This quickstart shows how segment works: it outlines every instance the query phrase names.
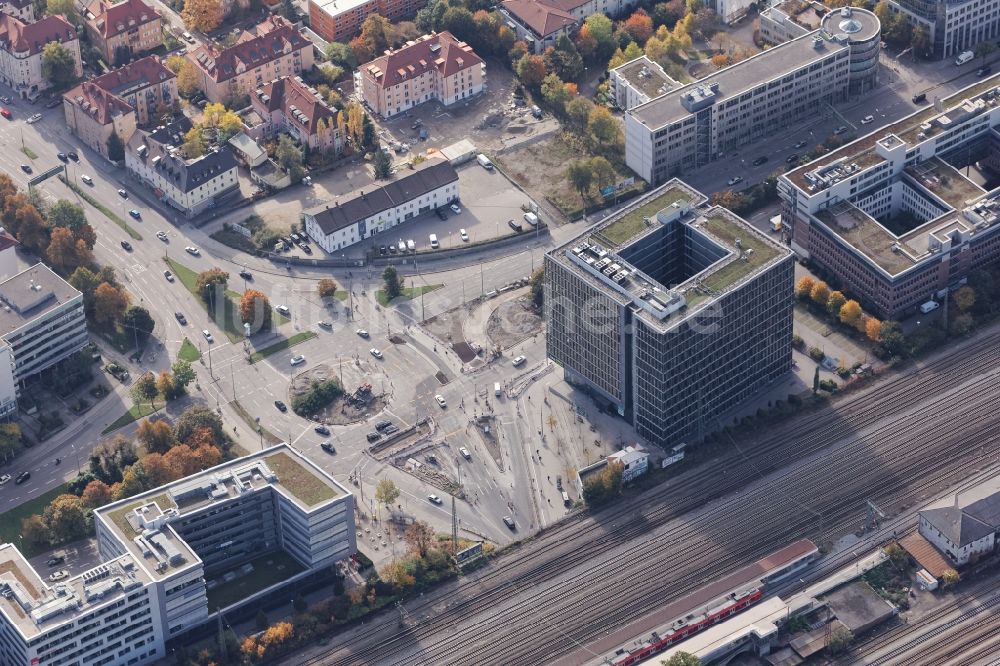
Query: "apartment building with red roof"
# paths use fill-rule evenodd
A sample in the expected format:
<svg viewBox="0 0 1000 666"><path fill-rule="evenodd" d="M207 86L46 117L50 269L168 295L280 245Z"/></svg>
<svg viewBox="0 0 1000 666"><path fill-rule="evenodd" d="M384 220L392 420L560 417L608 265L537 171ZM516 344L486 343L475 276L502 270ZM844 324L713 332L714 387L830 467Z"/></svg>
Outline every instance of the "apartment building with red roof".
<svg viewBox="0 0 1000 666"><path fill-rule="evenodd" d="M50 83L42 74L42 50L48 43L58 42L68 49L75 62L75 76L82 76L82 65L79 39L73 26L60 16L50 15L34 23L26 23L13 16L0 13L0 80L14 89L17 96L23 99L35 99L40 92L50 87Z"/></svg>
<svg viewBox="0 0 1000 666"><path fill-rule="evenodd" d="M106 63L112 66L126 63L134 56L157 48L162 42L162 24L160 14L153 8L141 0L125 0L116 4L109 0L96 0L87 7L83 15L87 32L92 44L102 53Z"/></svg>
<svg viewBox="0 0 1000 666"><path fill-rule="evenodd" d="M283 132L288 133L302 145L311 149L341 153L344 146L344 133L338 111L325 103L315 89L308 86L298 77L287 76L270 82L259 88L251 96L252 113L244 116L247 127L247 135L258 141L269 139Z"/></svg>
<svg viewBox="0 0 1000 666"><path fill-rule="evenodd" d="M526 41L535 53L542 53L548 46L554 46L560 35L573 33L589 15L600 12L613 17L622 15L637 4L637 0L503 0L499 5L499 10L508 26L513 30L519 39Z"/></svg>
<svg viewBox="0 0 1000 666"><path fill-rule="evenodd" d="M447 106L469 99L483 91L486 77L486 65L469 45L456 39L449 31L439 33L432 33L408 42L401 49L387 51L383 56L361 66L357 73L363 98L373 112L383 117L391 117L429 100L437 100Z"/></svg>
<svg viewBox="0 0 1000 666"><path fill-rule="evenodd" d="M255 27L254 32L244 31L234 45L221 49L212 44L203 45L189 52L187 56L195 65L202 79L201 88L210 101L224 103L234 98L248 95L266 82L286 76L294 76L312 67L314 62L313 44L280 16L270 16Z"/></svg>

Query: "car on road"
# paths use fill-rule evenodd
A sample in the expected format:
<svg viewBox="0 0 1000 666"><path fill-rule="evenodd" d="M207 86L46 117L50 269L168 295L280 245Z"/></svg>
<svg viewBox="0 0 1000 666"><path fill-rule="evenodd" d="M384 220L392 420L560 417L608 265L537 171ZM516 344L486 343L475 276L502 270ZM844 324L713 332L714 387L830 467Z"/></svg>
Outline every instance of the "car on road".
<svg viewBox="0 0 1000 666"><path fill-rule="evenodd" d="M182 33L182 39L190 44L194 44L196 40L194 38L190 33L186 31Z"/></svg>
<svg viewBox="0 0 1000 666"><path fill-rule="evenodd" d="M375 431L366 434L366 440L370 443L377 441L382 438L382 433Z"/></svg>
<svg viewBox="0 0 1000 666"><path fill-rule="evenodd" d="M167 235L164 231L161 230L156 233L156 237L162 241L166 242L168 240Z"/></svg>
<svg viewBox="0 0 1000 666"><path fill-rule="evenodd" d="M188 323L184 314L180 312L175 312L175 317L180 324L182 325L186 325Z"/></svg>
<svg viewBox="0 0 1000 666"><path fill-rule="evenodd" d="M129 252L131 252L133 248L132 248L131 244L127 241L124 240L120 242L121 247L125 250Z"/></svg>
<svg viewBox="0 0 1000 666"><path fill-rule="evenodd" d="M9 474L2 474L4 475L0 475L0 486L4 485L10 481L11 477Z"/></svg>
<svg viewBox="0 0 1000 666"><path fill-rule="evenodd" d="M21 164L20 167L23 172L27 174L32 174L33 170L31 166L26 164Z"/></svg>
<svg viewBox="0 0 1000 666"><path fill-rule="evenodd" d="M40 113L36 113L34 114L28 118L26 122L29 124L34 124L41 120L42 119L42 115Z"/></svg>
<svg viewBox="0 0 1000 666"><path fill-rule="evenodd" d="M68 158L76 163L80 162L79 161L79 157L78 154L74 151L69 151L67 154Z"/></svg>
<svg viewBox="0 0 1000 666"><path fill-rule="evenodd" d="M504 524L511 530L515 530L515 523L513 519L509 516L504 516L503 519Z"/></svg>
<svg viewBox="0 0 1000 666"><path fill-rule="evenodd" d="M839 135L844 133L848 131L848 128L845 126L838 126L833 132L834 135Z"/></svg>
<svg viewBox="0 0 1000 666"><path fill-rule="evenodd" d="M69 577L70 574L67 570L63 569L54 572L47 577L51 581L58 581L63 579Z"/></svg>
<svg viewBox="0 0 1000 666"><path fill-rule="evenodd" d="M314 431L319 434L326 436L330 435L330 430L324 425L318 425L314 427Z"/></svg>
<svg viewBox="0 0 1000 666"><path fill-rule="evenodd" d="M507 223L510 228L516 232L520 232L523 230L523 226L520 223L513 219L507 220Z"/></svg>
<svg viewBox="0 0 1000 666"><path fill-rule="evenodd" d="M318 322L317 321L317 325L322 328L329 330L332 329L332 323L324 320L322 320Z"/></svg>
<svg viewBox="0 0 1000 666"><path fill-rule="evenodd" d="M467 460L471 460L471 453L464 447L460 447L459 450L460 454Z"/></svg>
<svg viewBox="0 0 1000 666"><path fill-rule="evenodd" d="M435 210L437 215L442 221L448 220L448 216L444 208L439 208Z"/></svg>
<svg viewBox="0 0 1000 666"><path fill-rule="evenodd" d="M58 154L57 152L57 157L60 161L65 163L68 162L68 158L66 154L61 152L59 152Z"/></svg>
<svg viewBox="0 0 1000 666"><path fill-rule="evenodd" d="M369 333L367 330L358 328L356 331L356 333L358 336L366 339L369 338Z"/></svg>
<svg viewBox="0 0 1000 666"><path fill-rule="evenodd" d="M799 155L794 153L792 153L786 157L786 163L792 164L798 161L799 159Z"/></svg>
<svg viewBox="0 0 1000 666"><path fill-rule="evenodd" d="M239 272L239 276L246 280L251 280L253 279L253 275L248 270L244 269Z"/></svg>
<svg viewBox="0 0 1000 666"><path fill-rule="evenodd" d="M44 107L47 109L55 108L61 105L63 100L58 97L55 97L45 104Z"/></svg>
<svg viewBox="0 0 1000 666"><path fill-rule="evenodd" d="M733 186L743 181L743 177L739 176L734 176L727 181L727 185L729 186Z"/></svg>
<svg viewBox="0 0 1000 666"><path fill-rule="evenodd" d="M10 110L6 108L0 108L0 115L9 120L12 119L12 114Z"/></svg>
<svg viewBox="0 0 1000 666"><path fill-rule="evenodd" d="M119 196L125 199L127 199L128 198L128 194L126 190L122 189L118 189L117 192Z"/></svg>
<svg viewBox="0 0 1000 666"><path fill-rule="evenodd" d="M199 256L201 251L197 248L193 246L186 246L185 251L194 256Z"/></svg>
<svg viewBox="0 0 1000 666"><path fill-rule="evenodd" d="M24 483L29 480L31 476L30 472L25 471L19 474L15 479L15 485L20 485Z"/></svg>
<svg viewBox="0 0 1000 666"><path fill-rule="evenodd" d="M918 93L911 98L912 104L920 104L926 101L926 93Z"/></svg>
<svg viewBox="0 0 1000 666"><path fill-rule="evenodd" d="M435 494L429 494L427 497L429 501L433 503L438 505L442 504L442 499L438 496Z"/></svg>
<svg viewBox="0 0 1000 666"><path fill-rule="evenodd" d="M992 69L991 65L984 65L976 70L975 75L978 77L982 77L987 75L991 73Z"/></svg>
<svg viewBox="0 0 1000 666"><path fill-rule="evenodd" d="M526 357L522 355L519 356L513 359L512 363L514 367L517 367L521 365L526 361Z"/></svg>
<svg viewBox="0 0 1000 666"><path fill-rule="evenodd" d="M369 351L370 354L377 359L381 359L383 358L383 354L382 353L379 349L375 348L371 348Z"/></svg>
<svg viewBox="0 0 1000 666"><path fill-rule="evenodd" d="M93 179L88 175L84 174L80 176L81 181L82 181L89 186L93 186L94 183Z"/></svg>
<svg viewBox="0 0 1000 666"><path fill-rule="evenodd" d="M465 242L469 242L469 236L466 230L467 229L461 228L460 231L460 235L461 239Z"/></svg>
<svg viewBox="0 0 1000 666"><path fill-rule="evenodd" d="M174 282L174 277L171 271L166 269L163 273L163 274L165 278L168 282Z"/></svg>
<svg viewBox="0 0 1000 666"><path fill-rule="evenodd" d="M445 408L447 405L446 400L443 395L438 394L433 397L441 408Z"/></svg>
<svg viewBox="0 0 1000 666"><path fill-rule="evenodd" d="M213 343L214 342L214 338L211 333L211 332L206 329L202 331L202 334L209 343Z"/></svg>
<svg viewBox="0 0 1000 666"><path fill-rule="evenodd" d="M287 412L287 407L283 401L279 400L275 400L274 405L279 411L284 412L282 413Z"/></svg>
<svg viewBox="0 0 1000 666"><path fill-rule="evenodd" d="M451 203L450 208L456 215L461 213L461 209L459 205L456 203Z"/></svg>
<svg viewBox="0 0 1000 666"><path fill-rule="evenodd" d="M765 156L761 156L752 161L753 166L759 166L767 162L769 157Z"/></svg>
<svg viewBox="0 0 1000 666"><path fill-rule="evenodd" d="M132 217L137 220L138 220L142 217L141 216L140 212L136 209L129 209L128 213Z"/></svg>
<svg viewBox="0 0 1000 666"><path fill-rule="evenodd" d="M305 357L300 354L292 357L290 360L291 365L294 366L301 364L305 362Z"/></svg>
<svg viewBox="0 0 1000 666"><path fill-rule="evenodd" d="M275 309L278 313L285 317L290 317L290 312L286 305L278 305Z"/></svg>
<svg viewBox="0 0 1000 666"><path fill-rule="evenodd" d="M321 445L321 449L330 454L335 454L336 450L333 444L329 441L324 441Z"/></svg>
<svg viewBox="0 0 1000 666"><path fill-rule="evenodd" d="M806 146L807 145L807 141L803 140L798 142L793 145L793 149L800 149Z"/></svg>
<svg viewBox="0 0 1000 666"><path fill-rule="evenodd" d="M65 556L60 555L56 555L48 559L46 563L49 567L57 566L65 562Z"/></svg>
<svg viewBox="0 0 1000 666"><path fill-rule="evenodd" d="M873 115L866 115L861 121L862 124L866 125L871 123L875 120Z"/></svg>

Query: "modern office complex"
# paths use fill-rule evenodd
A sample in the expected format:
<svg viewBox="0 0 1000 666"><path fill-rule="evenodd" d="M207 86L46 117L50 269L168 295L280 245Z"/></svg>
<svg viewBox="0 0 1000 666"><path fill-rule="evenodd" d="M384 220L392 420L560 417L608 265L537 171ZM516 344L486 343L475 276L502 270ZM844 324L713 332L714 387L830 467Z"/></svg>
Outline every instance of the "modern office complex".
<svg viewBox="0 0 1000 666"><path fill-rule="evenodd" d="M625 119L626 162L630 168L650 183L657 184L686 170L702 166L741 146L781 130L790 124L852 95L863 93L877 85L877 67L881 36L878 18L866 10L845 8L825 15L819 29L783 43L689 85L674 89L626 112Z"/></svg>
<svg viewBox="0 0 1000 666"><path fill-rule="evenodd" d="M12 544L0 545L0 663L45 666L122 666L151 663L166 656L166 642L207 621L211 612L245 604L305 580L356 552L353 495L344 487L283 443L262 452L219 465L193 476L95 510L95 526L103 564L57 583L47 583ZM273 580L274 568L288 570L285 579L269 587L259 587L248 597L232 602L234 586L253 587L254 571L270 568L263 580Z"/></svg>
<svg viewBox="0 0 1000 666"><path fill-rule="evenodd" d="M992 77L942 100L939 109L928 107L780 177L778 187L791 228L791 248L801 257L809 260L880 317L895 319L916 311L921 304L961 285L970 271L1000 259L1000 199L995 191L988 194L978 183L962 173L962 168L976 162L995 171L1000 167L1000 139L996 129L1000 119L1000 77Z"/></svg>
<svg viewBox="0 0 1000 666"><path fill-rule="evenodd" d="M746 400L790 368L791 352L794 259L791 253L726 209L707 205L703 195L675 178L583 235L548 253L545 258L545 310L548 355L563 367L566 379L610 402L650 442L667 447L695 439L716 428L715 418Z"/></svg>
<svg viewBox="0 0 1000 666"><path fill-rule="evenodd" d="M948 0L889 0L889 5L892 10L905 16L911 25L923 27L929 35L934 55L939 58L955 56L966 50L973 50L975 46L981 42L995 40L1000 36L1000 13L996 2L985 0L967 0L963 2Z"/></svg>

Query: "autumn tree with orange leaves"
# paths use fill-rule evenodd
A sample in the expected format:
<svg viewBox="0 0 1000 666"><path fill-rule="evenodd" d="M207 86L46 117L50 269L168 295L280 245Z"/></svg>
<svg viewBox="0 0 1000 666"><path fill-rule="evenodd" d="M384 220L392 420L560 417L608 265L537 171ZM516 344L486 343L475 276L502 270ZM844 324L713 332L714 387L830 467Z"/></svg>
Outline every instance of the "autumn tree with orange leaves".
<svg viewBox="0 0 1000 666"><path fill-rule="evenodd" d="M267 296L259 290L249 288L242 296L239 307L241 319L244 323L249 324L251 334L271 329L272 323L272 310Z"/></svg>

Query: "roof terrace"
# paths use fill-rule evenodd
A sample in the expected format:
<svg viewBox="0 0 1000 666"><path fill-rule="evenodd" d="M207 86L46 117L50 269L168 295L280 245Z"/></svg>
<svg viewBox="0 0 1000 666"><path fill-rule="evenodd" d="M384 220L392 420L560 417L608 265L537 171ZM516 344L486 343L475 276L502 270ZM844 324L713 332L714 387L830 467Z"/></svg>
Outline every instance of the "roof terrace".
<svg viewBox="0 0 1000 666"><path fill-rule="evenodd" d="M645 56L641 57L619 66L613 70L633 87L651 99L667 93L681 84L670 78L658 64Z"/></svg>
<svg viewBox="0 0 1000 666"><path fill-rule="evenodd" d="M658 212L678 202L684 201L689 203L691 207L697 206L705 200L704 195L690 188L680 181L674 180L664 186L665 190L654 196L648 195L639 199L634 205L615 216L607 223L599 226L593 234L613 247L623 245L639 235L649 227L647 220L655 218Z"/></svg>
<svg viewBox="0 0 1000 666"><path fill-rule="evenodd" d="M895 275L915 265L915 260L901 250L898 238L865 212L848 202L843 202L835 206L821 210L816 215L827 227L848 243L860 251L888 273Z"/></svg>
<svg viewBox="0 0 1000 666"><path fill-rule="evenodd" d="M906 168L906 173L933 194L955 209L961 209L967 206L970 201L982 197L986 192L980 186L968 179L959 171L939 158L935 157L912 166Z"/></svg>

